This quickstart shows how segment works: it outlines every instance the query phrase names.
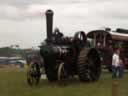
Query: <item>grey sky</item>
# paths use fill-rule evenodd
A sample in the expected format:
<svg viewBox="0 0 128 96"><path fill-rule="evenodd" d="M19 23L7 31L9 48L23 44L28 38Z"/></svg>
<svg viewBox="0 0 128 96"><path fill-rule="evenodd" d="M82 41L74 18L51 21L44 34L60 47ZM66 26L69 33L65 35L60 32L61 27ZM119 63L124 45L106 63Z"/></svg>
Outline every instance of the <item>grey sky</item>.
<svg viewBox="0 0 128 96"><path fill-rule="evenodd" d="M54 10L54 27L58 26L62 32L67 35L73 35L76 31L83 30L87 32L90 30L101 28L106 26L107 27L118 28L116 27L128 28L128 14L127 7L128 1L126 0L0 0L0 26L1 24L0 31L0 47L3 46L8 46L12 44L18 44L22 47L27 47L38 46L46 37L46 33L45 19L44 12L48 9L50 8Z"/></svg>

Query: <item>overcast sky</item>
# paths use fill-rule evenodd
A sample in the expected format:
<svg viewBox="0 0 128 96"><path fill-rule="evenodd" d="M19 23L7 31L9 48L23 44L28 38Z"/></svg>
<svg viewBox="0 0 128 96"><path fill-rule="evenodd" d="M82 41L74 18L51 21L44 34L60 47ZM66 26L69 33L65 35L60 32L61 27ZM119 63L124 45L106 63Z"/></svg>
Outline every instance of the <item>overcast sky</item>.
<svg viewBox="0 0 128 96"><path fill-rule="evenodd" d="M46 38L46 32L45 17L44 12L49 8L53 10L54 12L54 27L59 27L62 32L66 35L74 36L73 35L74 33L78 31L82 30L86 32L104 27L119 28L117 27L123 28L127 28L128 30L128 12L127 8L128 0L0 0L0 47L5 46L9 46L15 44L19 44L21 48L25 48L34 46L35 47L40 45L42 41Z"/></svg>

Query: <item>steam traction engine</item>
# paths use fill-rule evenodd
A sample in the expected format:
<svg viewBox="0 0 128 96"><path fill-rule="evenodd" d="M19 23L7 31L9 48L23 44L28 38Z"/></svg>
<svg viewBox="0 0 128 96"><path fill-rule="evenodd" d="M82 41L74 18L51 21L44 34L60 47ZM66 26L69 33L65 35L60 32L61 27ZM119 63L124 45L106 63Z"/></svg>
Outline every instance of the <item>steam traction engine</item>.
<svg viewBox="0 0 128 96"><path fill-rule="evenodd" d="M53 33L53 29L52 31L53 23L53 11L51 10L47 10L46 13L47 32L47 37L45 41L40 47L40 53L44 61L45 72L47 77L49 81L65 80L69 79L70 75L72 78L74 75L78 75L80 80L83 81L95 81L99 79L101 71L101 63L100 58L98 52L95 48L89 48L87 45L87 41L86 34L82 31L75 33L74 37L65 37L64 38L63 33L60 32L58 28L57 27Z"/></svg>

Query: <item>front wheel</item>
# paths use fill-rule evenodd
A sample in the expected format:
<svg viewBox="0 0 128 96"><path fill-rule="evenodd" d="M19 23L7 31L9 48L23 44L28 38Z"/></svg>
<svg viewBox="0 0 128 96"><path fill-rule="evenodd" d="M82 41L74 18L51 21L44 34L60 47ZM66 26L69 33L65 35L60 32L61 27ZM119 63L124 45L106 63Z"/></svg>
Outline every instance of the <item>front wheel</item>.
<svg viewBox="0 0 128 96"><path fill-rule="evenodd" d="M58 69L58 80L61 81L65 81L67 78L67 73L64 66L64 63L63 62L59 64Z"/></svg>
<svg viewBox="0 0 128 96"><path fill-rule="evenodd" d="M41 75L40 68L39 64L37 63L31 63L29 66L29 67L27 71L27 82L30 86L35 85L37 85L39 83Z"/></svg>

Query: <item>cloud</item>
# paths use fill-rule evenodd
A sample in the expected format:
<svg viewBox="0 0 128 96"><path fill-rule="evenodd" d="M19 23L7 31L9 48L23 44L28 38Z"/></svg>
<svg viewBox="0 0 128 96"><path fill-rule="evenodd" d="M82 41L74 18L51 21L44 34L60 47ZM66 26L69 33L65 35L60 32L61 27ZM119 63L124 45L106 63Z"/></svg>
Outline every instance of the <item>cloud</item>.
<svg viewBox="0 0 128 96"><path fill-rule="evenodd" d="M62 2L68 2L66 1L61 2L61 4L31 4L27 5L24 7L19 7L11 5L4 5L0 6L0 19L13 20L26 20L31 19L29 20L38 19L44 19L44 14L47 9L51 9L54 10L54 24L67 31L71 31L70 33L73 31L77 30L77 28L85 29L84 28L84 26L87 26L87 29L89 29L93 27L94 26L96 27L108 25L110 26L117 25L117 24L124 25L126 26L126 22L128 17L128 13L126 10L128 1L122 2L124 1L118 0L98 0L100 1L92 0L86 0L86 2L82 0L79 2L76 2L77 0L72 0L72 2L75 2L77 3L72 3L66 4ZM55 0L55 2L59 2L56 0ZM92 27L90 27L91 25Z"/></svg>
<svg viewBox="0 0 128 96"><path fill-rule="evenodd" d="M21 48L25 47L38 46L40 45L42 41L46 38L46 33L45 29L46 30L44 26L45 26L45 22L42 22L44 21L39 19L35 19L33 20L26 20L18 22L17 21L5 20L0 20L0 24L2 27L0 29L0 47L3 46L9 46L13 44L19 44Z"/></svg>
<svg viewBox="0 0 128 96"><path fill-rule="evenodd" d="M0 0L1 5L2 4L6 4L18 6L24 6L34 4L66 4L79 3L85 3L87 1L91 1L89 0Z"/></svg>
<svg viewBox="0 0 128 96"><path fill-rule="evenodd" d="M97 3L95 0L92 3L92 0L88 1L85 2L87 3L83 3L82 4L83 0L78 3L60 4L30 4L24 7L19 7L11 5L5 5L5 4L0 6L0 19L12 19L17 20L26 19L37 18L41 18L43 17L46 10L49 9L53 9L55 12L56 16L63 17L61 18L66 17L74 19L79 18L83 19L84 17L85 19L92 18L114 18L121 19L119 18L126 19L127 19L128 15L128 12L126 10L128 1L123 2L119 0L118 1L112 0L110 2L110 0L102 2L101 1ZM72 2L76 1L78 0L72 0ZM56 2L58 2L57 0Z"/></svg>
<svg viewBox="0 0 128 96"><path fill-rule="evenodd" d="M124 2L119 0L117 1L118 0L114 1L115 0L107 2L106 2L98 4L96 4L95 9L95 13L102 16L103 17L107 18L111 18L116 19L117 17L117 19L121 18L122 19L126 19L127 16L128 18L128 12L126 11L127 7L127 5L128 1L126 1Z"/></svg>
<svg viewBox="0 0 128 96"><path fill-rule="evenodd" d="M16 18L21 14L19 12L21 11L19 9L12 6L6 5L1 5L0 8L0 19L5 19L9 18L12 19Z"/></svg>
<svg viewBox="0 0 128 96"><path fill-rule="evenodd" d="M37 18L43 18L41 17L45 14L44 13L48 7L49 6L42 5L44 6L37 5L39 6L35 5L30 5L26 7L28 8L19 8L15 6L5 5L1 5L0 8L0 19L3 19L16 20L30 19L34 18L32 19Z"/></svg>
<svg viewBox="0 0 128 96"><path fill-rule="evenodd" d="M110 27L115 28L119 27L128 28L128 23L127 25L128 19L128 13L126 10L128 1L124 0L80 0L82 1L76 0L70 0L72 1L66 0L52 0L54 1L48 0L40 0L34 1L36 0L30 0L29 2L25 0L14 0L18 2L14 4L6 3L0 5L0 25L2 26L0 29L0 36L1 40L0 45L8 45L13 43L14 42L26 47L34 46L38 46L46 37L46 33L45 16L44 14L46 10L50 8L54 11L54 27L58 26L63 33L69 36L73 36L76 32L80 30L85 30L83 31L88 32L90 30L92 30L103 27ZM9 2L11 1L9 0L4 0ZM21 5L20 1L21 2L23 3Z"/></svg>

